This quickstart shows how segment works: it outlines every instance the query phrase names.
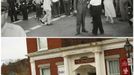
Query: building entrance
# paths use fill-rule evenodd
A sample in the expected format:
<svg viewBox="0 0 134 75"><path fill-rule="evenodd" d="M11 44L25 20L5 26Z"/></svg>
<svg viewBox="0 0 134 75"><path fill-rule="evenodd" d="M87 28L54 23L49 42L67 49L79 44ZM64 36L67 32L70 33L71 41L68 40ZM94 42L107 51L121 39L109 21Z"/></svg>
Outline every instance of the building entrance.
<svg viewBox="0 0 134 75"><path fill-rule="evenodd" d="M83 65L79 66L75 71L75 74L78 75L96 75L96 71L94 66L88 65Z"/></svg>

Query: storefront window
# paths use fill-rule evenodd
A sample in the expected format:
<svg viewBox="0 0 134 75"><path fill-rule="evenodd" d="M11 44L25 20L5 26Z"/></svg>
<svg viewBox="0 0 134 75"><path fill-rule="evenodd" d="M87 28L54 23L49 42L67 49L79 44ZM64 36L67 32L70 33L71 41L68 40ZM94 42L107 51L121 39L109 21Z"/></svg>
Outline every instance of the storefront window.
<svg viewBox="0 0 134 75"><path fill-rule="evenodd" d="M108 75L120 75L119 62L119 60L107 60L107 65Z"/></svg>
<svg viewBox="0 0 134 75"><path fill-rule="evenodd" d="M38 48L39 52L41 50L47 50L48 49L47 44L47 38L38 38L37 42L38 40Z"/></svg>
<svg viewBox="0 0 134 75"><path fill-rule="evenodd" d="M42 75L50 75L50 68L42 68L41 71L42 71Z"/></svg>

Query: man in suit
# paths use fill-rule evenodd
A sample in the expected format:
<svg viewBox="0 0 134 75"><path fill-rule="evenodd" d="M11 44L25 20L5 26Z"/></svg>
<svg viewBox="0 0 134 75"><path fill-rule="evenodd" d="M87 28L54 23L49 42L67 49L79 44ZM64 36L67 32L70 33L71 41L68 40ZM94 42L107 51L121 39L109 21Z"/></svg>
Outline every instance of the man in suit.
<svg viewBox="0 0 134 75"><path fill-rule="evenodd" d="M33 3L36 7L36 18L39 20L41 17L42 11L41 10L41 6L42 0L33 0Z"/></svg>
<svg viewBox="0 0 134 75"><path fill-rule="evenodd" d="M93 18L93 30L92 31L93 35L97 35L98 33L98 29L100 32L100 34L104 34L104 32L101 19L102 7L102 0L91 0L90 2L90 6L91 14Z"/></svg>
<svg viewBox="0 0 134 75"><path fill-rule="evenodd" d="M25 0L21 0L20 2L21 6L20 7L22 12L23 18L23 20L28 20L28 16L27 5L27 1Z"/></svg>
<svg viewBox="0 0 134 75"><path fill-rule="evenodd" d="M71 4L70 0L63 0L64 2L65 15L68 15L66 16L70 15L70 4L71 6L70 2Z"/></svg>
<svg viewBox="0 0 134 75"><path fill-rule="evenodd" d="M129 3L131 7L133 7L132 0L119 0L120 10L121 15L121 19L118 20L123 21L128 21L128 5Z"/></svg>
<svg viewBox="0 0 134 75"><path fill-rule="evenodd" d="M88 33L87 32L89 31L86 31L85 26L85 19L87 7L88 0L74 0L74 13L78 14L76 15L77 17L77 22L76 26L77 24L76 29L76 33L77 31L76 35L79 35L80 34L81 26L82 28L82 32Z"/></svg>
<svg viewBox="0 0 134 75"><path fill-rule="evenodd" d="M9 15L11 19L11 22L17 21L17 19L18 21L17 16L16 4L16 0L7 0L7 1L9 5Z"/></svg>

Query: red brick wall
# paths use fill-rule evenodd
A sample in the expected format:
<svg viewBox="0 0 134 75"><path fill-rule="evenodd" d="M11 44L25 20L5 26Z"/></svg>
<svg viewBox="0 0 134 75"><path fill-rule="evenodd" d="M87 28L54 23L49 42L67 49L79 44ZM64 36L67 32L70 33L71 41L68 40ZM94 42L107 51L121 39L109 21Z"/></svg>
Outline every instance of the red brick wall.
<svg viewBox="0 0 134 75"><path fill-rule="evenodd" d="M121 58L126 57L126 52L123 48L119 48L119 49L106 50L104 52L105 57L106 56L115 55L119 54Z"/></svg>
<svg viewBox="0 0 134 75"><path fill-rule="evenodd" d="M27 48L28 52L27 50L28 53L36 52L38 48L37 45L37 38L28 38L26 39L27 43Z"/></svg>
<svg viewBox="0 0 134 75"><path fill-rule="evenodd" d="M56 63L59 62L63 62L63 58L62 57L58 57L56 58L46 59L35 61L36 71L36 75L41 75L40 72L40 71L38 66L42 64L50 64L50 69L51 75L58 75L57 71L58 73L58 69Z"/></svg>
<svg viewBox="0 0 134 75"><path fill-rule="evenodd" d="M61 42L62 42L60 38L50 38L46 39L48 40L48 49L60 48L61 46Z"/></svg>

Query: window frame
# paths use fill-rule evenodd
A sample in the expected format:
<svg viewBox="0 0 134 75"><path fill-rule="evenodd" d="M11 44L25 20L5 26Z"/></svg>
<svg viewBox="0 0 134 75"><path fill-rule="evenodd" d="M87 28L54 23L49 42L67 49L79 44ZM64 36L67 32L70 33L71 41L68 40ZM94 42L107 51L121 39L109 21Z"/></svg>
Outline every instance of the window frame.
<svg viewBox="0 0 134 75"><path fill-rule="evenodd" d="M37 43L38 51L47 50L48 50L48 47L47 38L41 38L37 38ZM46 39L46 48L40 48L40 39L44 39L45 40Z"/></svg>
<svg viewBox="0 0 134 75"><path fill-rule="evenodd" d="M107 70L107 74L110 75L110 72L109 61L118 61L118 62L120 65L119 60L118 58L111 58L113 59L108 59L106 60ZM117 75L120 75L120 66L118 66L119 68L119 74Z"/></svg>
<svg viewBox="0 0 134 75"><path fill-rule="evenodd" d="M44 75L43 74L42 70L45 69L49 69L49 71L50 75L51 75L51 73L50 64L40 64L42 65L38 65L40 71L40 75Z"/></svg>

